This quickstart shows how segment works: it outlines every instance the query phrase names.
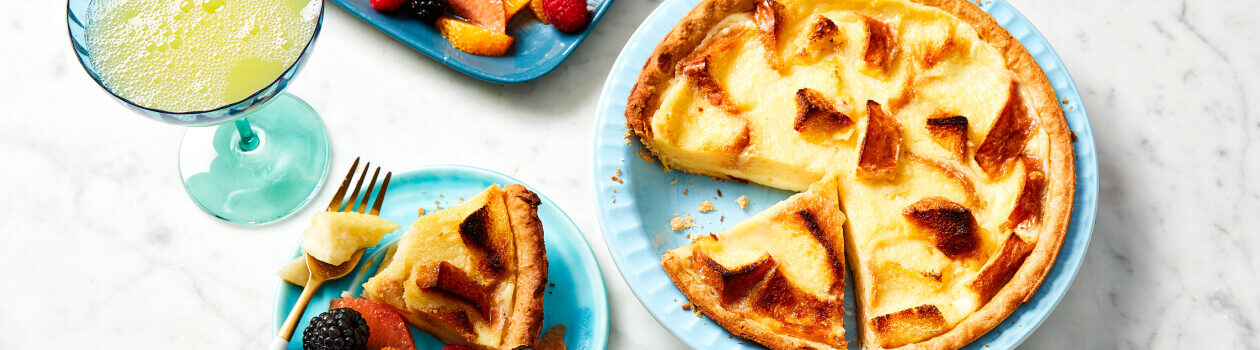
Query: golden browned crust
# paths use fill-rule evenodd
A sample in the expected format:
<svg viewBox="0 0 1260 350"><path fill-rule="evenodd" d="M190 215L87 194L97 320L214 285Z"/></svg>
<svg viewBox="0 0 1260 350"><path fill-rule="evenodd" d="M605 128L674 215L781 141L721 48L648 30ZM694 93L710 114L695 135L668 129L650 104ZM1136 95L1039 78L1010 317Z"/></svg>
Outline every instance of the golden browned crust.
<svg viewBox="0 0 1260 350"><path fill-rule="evenodd" d="M662 258L662 265L671 279L688 297L692 306L722 326L736 336L754 341L772 349L844 349L843 342L838 347L819 342L812 341L775 332L743 315L721 306L717 293L710 285L703 283L703 278L694 272L700 270L690 266L690 257L680 256L669 250Z"/></svg>
<svg viewBox="0 0 1260 350"><path fill-rule="evenodd" d="M1031 251L1007 283L981 308L943 334L919 343L911 344L905 348L959 348L986 333L1033 295L1054 263L1063 241L1073 205L1073 195L1075 188L1075 166L1071 133L1048 80L1039 66L1022 45L976 5L964 0L908 0L943 10L971 25L977 32L980 38L1001 52L1006 61L1007 68L1013 72L1039 127L1049 136L1049 147L1046 157L1042 159L1046 182L1041 223L1029 232L1037 238ZM731 14L753 11L753 0L704 0L679 22L649 57L628 99L626 112L627 126L642 138L652 138L651 117L659 106L661 93L675 74L673 70L678 60L692 52L704 39L708 31ZM728 327L733 333L752 339L745 320L740 329ZM858 324L862 339L874 339L868 327ZM682 286L676 274L670 273L676 285ZM858 309L859 319L870 310ZM651 142L644 142L645 146L652 150ZM670 270L670 263L665 263L666 271Z"/></svg>
<svg viewBox="0 0 1260 350"><path fill-rule="evenodd" d="M659 106L660 96L667 84L675 75L675 68L680 61L691 54L705 39L709 30L731 14L753 11L753 0L742 0L724 1L707 0L698 5L670 32L645 63L642 71L629 97L626 112L627 124L639 137L651 138L651 116Z"/></svg>
<svg viewBox="0 0 1260 350"><path fill-rule="evenodd" d="M514 233L518 268L514 303L508 323L506 337L503 344L503 349L514 349L533 346L541 331L543 315L543 302L548 275L548 263L545 250L543 226L537 215L537 208L541 203L537 195L520 184L504 186L506 204L511 226Z"/></svg>

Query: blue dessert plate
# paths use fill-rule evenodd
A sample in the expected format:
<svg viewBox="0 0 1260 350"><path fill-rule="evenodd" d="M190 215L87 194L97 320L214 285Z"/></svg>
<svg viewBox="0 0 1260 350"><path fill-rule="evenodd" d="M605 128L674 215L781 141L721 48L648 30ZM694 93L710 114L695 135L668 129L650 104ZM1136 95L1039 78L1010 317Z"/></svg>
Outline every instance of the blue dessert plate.
<svg viewBox="0 0 1260 350"><path fill-rule="evenodd" d="M382 13L372 8L368 0L329 0L342 8L405 44L456 70L485 81L506 84L526 82L541 77L558 67L584 40L602 17L613 0L588 0L588 8L594 8L590 13L590 22L582 32L574 34L566 34L533 18L531 13L519 13L508 24L507 33L516 39L506 56L493 57L472 55L456 49L433 26L399 13ZM521 12L530 12L528 7Z"/></svg>
<svg viewBox="0 0 1260 350"><path fill-rule="evenodd" d="M539 194L542 203L537 211L543 225L546 251L549 264L547 292L544 299L544 331L557 324L565 325L565 343L569 349L604 349L607 343L609 324L606 290L598 264L586 240L577 226L554 202ZM493 184L505 185L521 182L503 174L474 167L447 165L421 167L394 173L379 215L400 225L404 228L387 235L377 247L367 249L355 272L343 278L328 282L316 292L295 331L288 349L302 349L301 335L312 317L328 310L330 301L346 292L359 297L362 283L375 274L389 246L395 243L416 218L420 207L431 213L437 206L448 207L460 203L462 197L471 197ZM303 290L299 287L280 280L276 298L272 331L277 331ZM440 349L444 344L424 332L411 327L413 339L418 349ZM293 256L300 254L300 247Z"/></svg>
<svg viewBox="0 0 1260 350"><path fill-rule="evenodd" d="M627 98L647 58L676 23L697 4L700 0L666 0L640 26L622 50L606 82L598 105L594 157L594 179L600 222L609 250L621 273L636 296L655 318L681 340L696 349L759 349L755 343L735 337L708 318L699 318L681 307L688 300L673 284L660 265L660 257L667 250L689 243L685 235L691 233L720 232L788 197L792 193L752 184L746 184L677 172L664 172L659 163L646 161L639 153L648 154L635 137L628 137L624 114ZM1015 347L1040 325L1061 299L1076 274L1085 254L1094 223L1097 203L1097 162L1092 132L1077 88L1057 55L1036 29L1005 0L984 1L981 7L1023 44L1043 69L1060 101L1070 128L1077 137L1075 145L1077 183L1071 220L1060 252L1054 265L1038 291L997 327L969 345L967 349ZM695 215L695 226L683 232L672 232L669 221L676 213ZM850 350L858 348L856 323L850 302L846 307L845 320ZM703 199L711 201L717 210L699 215L697 209ZM743 194L749 199L748 209L742 211L734 200ZM845 300L854 300L850 290ZM621 181L609 181L615 174Z"/></svg>

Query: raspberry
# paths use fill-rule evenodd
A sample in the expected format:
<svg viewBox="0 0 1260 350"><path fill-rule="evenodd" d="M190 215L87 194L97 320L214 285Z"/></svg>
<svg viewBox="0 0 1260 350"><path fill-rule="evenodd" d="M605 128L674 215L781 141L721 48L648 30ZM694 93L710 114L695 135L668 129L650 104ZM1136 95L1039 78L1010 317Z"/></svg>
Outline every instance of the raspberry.
<svg viewBox="0 0 1260 350"><path fill-rule="evenodd" d="M414 16L423 22L430 24L432 24L446 11L447 3L443 0L410 0L409 2L411 11Z"/></svg>
<svg viewBox="0 0 1260 350"><path fill-rule="evenodd" d="M366 322L356 310L349 308L338 308L324 312L312 319L303 334L303 349L308 350L358 350L365 349L370 329Z"/></svg>
<svg viewBox="0 0 1260 350"><path fill-rule="evenodd" d="M585 0L543 0L542 3L546 16L553 26L563 32L570 33L575 33L580 31L586 26L589 16L586 5Z"/></svg>
<svg viewBox="0 0 1260 350"><path fill-rule="evenodd" d="M368 0L373 8L378 11L393 11L398 9L407 0Z"/></svg>

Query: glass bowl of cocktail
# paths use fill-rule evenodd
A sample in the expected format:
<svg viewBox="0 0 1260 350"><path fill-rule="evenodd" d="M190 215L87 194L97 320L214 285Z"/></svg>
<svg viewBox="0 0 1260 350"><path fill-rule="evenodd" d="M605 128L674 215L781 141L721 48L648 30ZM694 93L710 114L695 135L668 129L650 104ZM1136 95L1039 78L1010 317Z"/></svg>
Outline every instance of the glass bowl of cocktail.
<svg viewBox="0 0 1260 350"><path fill-rule="evenodd" d="M224 220L237 223L267 223L295 213L315 195L328 170L330 152L326 128L314 110L303 101L283 91L302 66L320 30L324 9L324 0L69 0L66 14L72 46L86 71L100 86L127 107L147 117L170 124L188 126L180 148L179 167L187 193L201 209Z"/></svg>

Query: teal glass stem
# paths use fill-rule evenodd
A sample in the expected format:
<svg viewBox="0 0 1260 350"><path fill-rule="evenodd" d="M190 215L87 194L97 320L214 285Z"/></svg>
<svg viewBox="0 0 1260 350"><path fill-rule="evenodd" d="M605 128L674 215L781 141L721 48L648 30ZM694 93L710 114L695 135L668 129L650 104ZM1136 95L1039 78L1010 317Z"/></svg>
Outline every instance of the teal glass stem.
<svg viewBox="0 0 1260 350"><path fill-rule="evenodd" d="M239 147L244 152L252 151L257 148L259 141L258 137L253 131L246 117L242 117L234 122L240 137Z"/></svg>

